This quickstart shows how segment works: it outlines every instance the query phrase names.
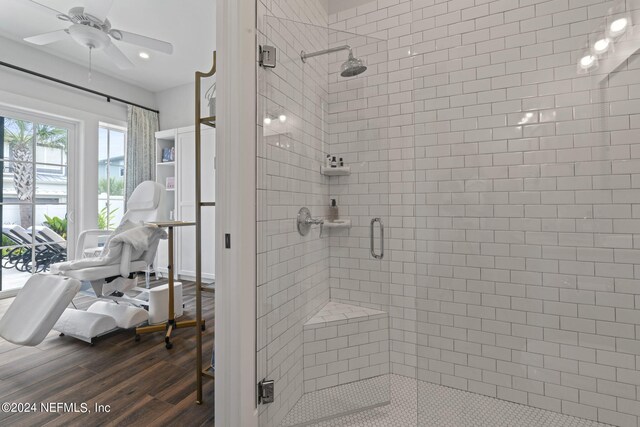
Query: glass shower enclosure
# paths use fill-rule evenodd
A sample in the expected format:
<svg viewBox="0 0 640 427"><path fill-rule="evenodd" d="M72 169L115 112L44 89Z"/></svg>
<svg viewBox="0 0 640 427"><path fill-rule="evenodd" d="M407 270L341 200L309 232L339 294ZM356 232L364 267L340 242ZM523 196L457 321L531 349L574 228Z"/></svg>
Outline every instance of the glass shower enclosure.
<svg viewBox="0 0 640 427"><path fill-rule="evenodd" d="M387 50L385 41L330 29L322 26L265 16L259 22L259 45L276 47L277 59L275 68L258 68L257 163L258 271L257 308L257 381L272 380L275 386L275 400L268 405L260 405L260 425L297 427L389 403L390 341L389 313L390 282L393 248L389 247L389 227L392 223L390 197L393 175L390 169L389 116L383 87L387 80ZM372 91L381 91L378 103L369 105L362 100Z"/></svg>
<svg viewBox="0 0 640 427"><path fill-rule="evenodd" d="M275 381L275 402L259 406L261 426L306 425L375 407L381 425L519 425L521 415L532 423L640 425L640 208L640 0L423 2L412 0L398 3L370 2L329 15L311 2L290 3L269 11L298 20L258 15L258 44L277 47L277 67L258 69L258 379ZM341 222L331 222L334 198ZM300 217L309 233L298 233ZM360 58L368 68L358 75Z"/></svg>

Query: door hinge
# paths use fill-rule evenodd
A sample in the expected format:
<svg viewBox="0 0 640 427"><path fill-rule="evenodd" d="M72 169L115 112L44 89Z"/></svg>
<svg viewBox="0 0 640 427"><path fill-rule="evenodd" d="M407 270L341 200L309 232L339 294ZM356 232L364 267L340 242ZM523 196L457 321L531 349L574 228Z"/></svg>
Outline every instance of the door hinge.
<svg viewBox="0 0 640 427"><path fill-rule="evenodd" d="M266 404L274 402L274 380L264 379L258 383L258 399L260 404Z"/></svg>
<svg viewBox="0 0 640 427"><path fill-rule="evenodd" d="M265 68L276 68L276 47L266 45L262 46L262 44L259 48L259 65Z"/></svg>

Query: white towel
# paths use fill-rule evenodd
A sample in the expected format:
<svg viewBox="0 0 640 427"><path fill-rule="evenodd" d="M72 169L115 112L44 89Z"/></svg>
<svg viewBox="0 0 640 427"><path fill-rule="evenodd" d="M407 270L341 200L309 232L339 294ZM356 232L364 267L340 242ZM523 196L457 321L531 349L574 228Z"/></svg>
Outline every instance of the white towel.
<svg viewBox="0 0 640 427"><path fill-rule="evenodd" d="M101 256L93 258L88 258L72 261L62 262L57 265L57 270L61 271L78 270L91 267L119 264L124 245L129 244L132 248L130 260L133 261L140 259L145 251L157 244L160 239L167 239L167 234L164 229L150 225L138 225L125 230L113 236L109 241L108 245Z"/></svg>

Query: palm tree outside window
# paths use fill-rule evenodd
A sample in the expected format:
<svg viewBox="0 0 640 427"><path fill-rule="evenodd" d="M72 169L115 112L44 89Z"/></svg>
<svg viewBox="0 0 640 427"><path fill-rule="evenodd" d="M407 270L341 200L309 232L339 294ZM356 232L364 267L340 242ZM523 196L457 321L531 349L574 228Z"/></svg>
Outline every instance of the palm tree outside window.
<svg viewBox="0 0 640 427"><path fill-rule="evenodd" d="M32 225L32 208L30 204L33 200L34 192L34 145L41 158L37 160L52 160L57 162L52 164L40 163L35 168L36 175L44 170L59 170L58 174L64 174L67 154L67 130L43 124L34 124L27 121L5 118L4 129L5 159L8 150L8 159L3 170L3 174L8 172L12 175L17 201L26 203L20 205L20 225L26 228ZM59 156L49 155L52 151ZM42 153L41 147L45 149Z"/></svg>
<svg viewBox="0 0 640 427"><path fill-rule="evenodd" d="M68 182L68 154L70 130L62 124L58 126L36 120L31 120L0 116L0 160L2 164L2 173L0 197L0 221L2 225L0 284L0 291L20 288L31 274L48 270L51 263L66 259L67 217L69 199ZM49 246L38 244L37 237L39 230L45 227L58 234L61 242L54 251Z"/></svg>

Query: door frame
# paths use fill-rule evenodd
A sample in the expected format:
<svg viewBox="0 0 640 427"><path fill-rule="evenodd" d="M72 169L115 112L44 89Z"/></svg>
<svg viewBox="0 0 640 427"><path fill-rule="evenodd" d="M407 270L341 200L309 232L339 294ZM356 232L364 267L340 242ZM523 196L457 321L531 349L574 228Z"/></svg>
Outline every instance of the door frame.
<svg viewBox="0 0 640 427"><path fill-rule="evenodd" d="M256 119L257 112L256 71L256 17L257 1L218 0L216 6L217 81L218 117L216 136L216 246L215 250L216 268L215 329L216 333L215 372L215 391L216 425L254 427L258 425L256 370L256 262L257 258L256 233ZM227 234L229 245L225 244Z"/></svg>

